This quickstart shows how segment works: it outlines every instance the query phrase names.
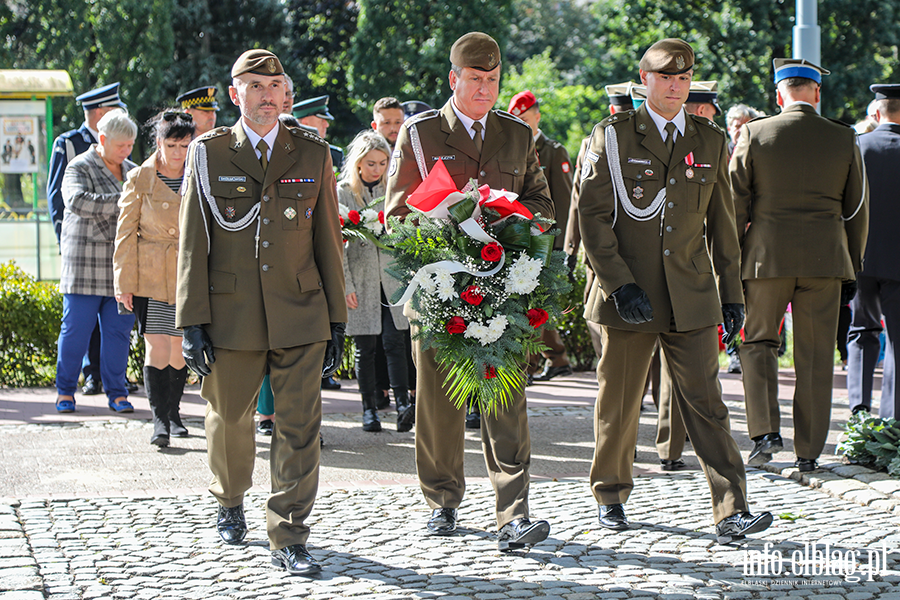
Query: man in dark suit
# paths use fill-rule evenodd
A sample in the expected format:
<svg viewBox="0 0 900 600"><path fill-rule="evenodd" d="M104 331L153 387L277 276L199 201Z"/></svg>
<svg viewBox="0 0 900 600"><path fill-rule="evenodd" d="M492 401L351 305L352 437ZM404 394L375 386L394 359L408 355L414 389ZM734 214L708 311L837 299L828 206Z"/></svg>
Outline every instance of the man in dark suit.
<svg viewBox="0 0 900 600"><path fill-rule="evenodd" d="M857 274L858 290L851 303L852 317L849 336L847 381L850 407L855 412L871 409L873 376L880 350L879 335L882 330L881 319L883 315L886 332L886 342L879 414L882 418L896 418L900 413L900 397L896 382L896 359L893 346L894 340L900 340L900 240L900 204L896 201L900 182L900 84L877 84L869 87L875 94L877 128L859 137L859 142L869 184L870 204L869 228L863 270Z"/></svg>
<svg viewBox="0 0 900 600"><path fill-rule="evenodd" d="M81 103L84 112L85 122L77 129L68 131L58 136L54 142L50 160L47 187L47 199L50 216L59 244L64 213L64 205L62 193L62 185L64 174L69 162L99 141L97 125L104 115L115 108L128 108L120 99L119 92L120 83L116 82L87 92L76 97L76 101ZM99 322L93 331L87 352L83 361L82 371L84 376L84 385L82 390L85 395L94 395L102 393L102 382L100 372L100 330ZM137 386L126 380L127 391L137 391Z"/></svg>
<svg viewBox="0 0 900 600"><path fill-rule="evenodd" d="M731 436L728 411L722 400L718 374L717 324L724 320L727 338L736 336L743 320L743 299L739 274L739 250L728 178L725 133L708 119L687 114L684 110L693 72L694 52L684 40L666 39L651 46L640 60L640 77L647 90L647 100L635 111L612 115L594 127L581 173L582 181L578 205L583 244L598 281L585 306L585 317L602 325L603 351L597 370L599 389L595 409L595 451L589 480L599 508L600 525L617 531L629 528L624 506L633 488L632 470L642 393L654 348L659 344L678 392L674 396L710 486L717 539L723 545L768 528L772 521L771 513L750 514L746 496L745 474L738 447Z"/></svg>
<svg viewBox="0 0 900 600"><path fill-rule="evenodd" d="M240 56L232 68L233 85L229 89L230 100L241 109L241 118L234 126L217 128L194 141L188 159L180 217L176 325L184 330L183 351L188 366L203 376L201 395L208 403L206 418L209 464L214 477L210 490L219 502L217 530L227 544L241 543L248 531L243 511L243 495L251 486L255 449L253 416L258 392L268 367L277 417L271 444L271 476L273 492L266 504L267 531L274 564L283 565L290 574L310 576L321 570L305 547L310 531L306 523L317 492L321 411L320 378L339 367L346 314L342 261L342 246L334 178L327 144L314 134L278 123L284 96L281 62L267 50L251 50Z"/></svg>
<svg viewBox="0 0 900 600"><path fill-rule="evenodd" d="M842 282L852 282L862 267L868 220L868 194L865 174L855 133L849 126L817 115L822 76L829 72L802 59L774 59L779 115L755 119L743 126L730 163L737 226L742 248L742 276L748 306L744 343L739 346L749 433L755 444L747 462L752 465L764 464L784 445L779 432L778 373L779 325L789 302L793 308L796 385L793 403L796 465L801 472L815 470L827 437L830 422L835 343Z"/></svg>
<svg viewBox="0 0 900 600"><path fill-rule="evenodd" d="M451 48L449 82L454 95L440 110L427 111L403 123L389 170L385 211L388 216L406 216L411 211L406 205L407 197L419 186L437 161L442 159L459 190L474 178L481 185L513 191L530 211L552 219L554 212L546 181L535 154L532 131L524 122L503 111L491 110L498 96L501 65L499 47L493 37L476 31L460 37ZM414 341L414 355L418 372L416 414L416 463L421 488L433 512L426 529L433 535L450 535L457 529L458 507L465 491L464 456L464 411L456 408L447 395L444 372L438 370L435 349L423 350L419 341ZM546 540L550 527L546 521L530 522L528 504L530 444L524 389L517 389L509 405L483 417L482 437L486 466L496 497L499 550L521 548Z"/></svg>

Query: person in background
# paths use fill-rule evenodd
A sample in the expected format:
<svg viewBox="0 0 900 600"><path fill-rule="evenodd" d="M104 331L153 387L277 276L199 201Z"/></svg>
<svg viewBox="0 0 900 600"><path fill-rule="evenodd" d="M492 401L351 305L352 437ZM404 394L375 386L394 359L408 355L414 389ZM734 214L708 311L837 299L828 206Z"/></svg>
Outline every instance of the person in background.
<svg viewBox="0 0 900 600"><path fill-rule="evenodd" d="M284 74L285 88L285 98L282 109L282 114L291 115L294 102L294 84L292 78L286 74Z"/></svg>
<svg viewBox="0 0 900 600"><path fill-rule="evenodd" d="M59 337L56 385L58 393L56 407L58 412L66 413L75 411L74 394L83 357L88 346L93 329L99 318L100 330L100 369L110 409L116 412L134 412L125 386L127 362L134 316L131 312L120 314L115 297L113 259L118 203L126 177L135 164L128 159L137 134L137 126L123 109L115 109L102 117L98 123L98 142L68 164L62 183L62 194L65 206L61 235L62 264L59 288L63 296L63 318Z"/></svg>
<svg viewBox="0 0 900 600"><path fill-rule="evenodd" d="M114 257L114 287L117 301L136 314L139 330L146 342L144 374L144 384L152 415L153 427L150 443L162 447L168 447L171 437L186 437L188 433L179 416L180 402L187 377L187 369L181 351L182 333L175 326L176 267L178 244L180 193L188 147L194 137L195 127L192 116L185 112L167 110L155 116L150 122L156 149L144 163L131 171L119 201L119 210Z"/></svg>
<svg viewBox="0 0 900 600"><path fill-rule="evenodd" d="M315 128L319 135L323 140L327 138L327 131L335 117L328 110L329 94L296 102L292 108L293 114L298 120L303 125ZM334 168L338 170L343 163L344 154L342 149L337 146L329 144L333 162ZM323 389L340 389L339 383L334 387L329 384L323 384Z"/></svg>
<svg viewBox="0 0 900 600"><path fill-rule="evenodd" d="M61 243L61 228L64 216L64 204L62 192L62 184L67 165L77 156L83 153L99 140L98 125L100 119L108 112L116 108L127 109L119 94L120 83L116 82L87 92L76 97L76 101L81 103L84 114L84 123L78 129L67 131L55 139L51 153L47 185L48 208L58 242ZM85 381L81 391L86 395L94 395L102 393L103 389L100 368L100 327L98 322L93 330L88 348L82 362L82 370ZM136 391L137 387L126 379L126 386L129 392Z"/></svg>
<svg viewBox="0 0 900 600"><path fill-rule="evenodd" d="M399 287L398 281L386 273L386 269L393 260L390 254L384 252L369 241L351 238L345 246L343 264L348 315L347 335L353 336L356 348L356 373L363 406L363 430L369 432L382 431L377 412L375 358L375 348L380 336L386 359L390 387L393 391L397 410L397 432L409 432L414 424L415 410L409 399L406 348L404 341L404 330L409 330L409 323L401 307L389 307L389 299ZM338 184L338 199L343 215L352 210L361 211L375 200L384 196L385 174L392 149L378 131L366 130L358 134L348 148L346 163L341 170L341 178ZM370 208L377 213L383 210L383 201Z"/></svg>
<svg viewBox="0 0 900 600"><path fill-rule="evenodd" d="M195 128L195 135L200 136L215 128L217 119L217 113L220 109L216 97L217 89L213 86L205 86L186 92L176 98L184 112L192 117Z"/></svg>
<svg viewBox="0 0 900 600"><path fill-rule="evenodd" d="M743 104L737 104L728 109L726 116L726 125L729 138L728 147L729 156L733 153L734 149L740 136L742 126L753 119L764 116L762 112Z"/></svg>
<svg viewBox="0 0 900 600"><path fill-rule="evenodd" d="M405 118L402 106L396 98L390 97L386 97L378 100L373 107L373 120L371 125L374 130L379 132L388 142L392 149L396 142L399 131Z"/></svg>
<svg viewBox="0 0 900 600"><path fill-rule="evenodd" d="M424 102L416 100L409 100L401 103L404 115L404 120L408 119L416 115L433 109L431 106Z"/></svg>

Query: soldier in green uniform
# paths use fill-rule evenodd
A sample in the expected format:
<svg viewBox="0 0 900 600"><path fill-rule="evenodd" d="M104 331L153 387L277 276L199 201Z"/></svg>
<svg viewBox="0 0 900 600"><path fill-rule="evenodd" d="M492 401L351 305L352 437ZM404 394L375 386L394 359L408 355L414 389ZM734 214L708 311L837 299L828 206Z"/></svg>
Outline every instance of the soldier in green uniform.
<svg viewBox="0 0 900 600"><path fill-rule="evenodd" d="M564 146L558 142L549 138L540 129L541 114L538 101L531 90L526 90L517 94L511 99L508 113L518 117L531 127L534 137L535 147L541 167L549 186L557 217L557 226L562 232L566 231L572 188L572 167L569 156ZM541 340L549 349L542 353L529 358L529 374L533 375L533 381L548 381L556 376L569 375L573 372L562 340L554 327L547 326L542 329ZM555 239L554 250L562 250L564 242L564 235L560 234ZM547 361L541 372L537 372L540 367L541 357Z"/></svg>
<svg viewBox="0 0 900 600"><path fill-rule="evenodd" d="M281 125L278 120L284 96L282 66L275 55L265 50L250 50L235 61L228 95L243 115L235 126L217 128L193 142L188 159L180 217L176 325L184 330L183 350L188 366L204 377L200 395L208 402L206 422L209 462L214 478L209 490L219 502L217 529L225 543L240 544L248 532L243 512L243 494L250 488L255 452L253 415L260 386L268 366L278 419L271 442L272 493L266 504L267 530L274 564L283 565L291 574L314 575L321 569L305 548L310 528L305 524L317 492L321 411L320 378L338 367L347 317L342 266L342 245L332 164L327 144L314 134Z"/></svg>
<svg viewBox="0 0 900 600"><path fill-rule="evenodd" d="M730 165L738 231L742 247L742 274L748 309L744 343L739 346L749 433L755 444L747 462L752 465L764 464L781 448L777 353L780 345L778 326L787 306L791 302L794 331L796 385L793 402L796 465L801 472L814 470L825 444L830 423L835 342L843 281L852 282L862 267L868 228L868 195L865 172L855 131L847 125L817 115L822 76L829 72L802 59L774 59L775 77L780 114L753 120L743 126Z"/></svg>
<svg viewBox="0 0 900 600"><path fill-rule="evenodd" d="M532 130L522 121L503 111L491 110L497 99L501 67L500 50L495 40L482 32L471 32L458 39L451 48L449 82L454 96L439 110L428 111L406 121L400 131L389 170L385 211L388 216L406 216L410 211L406 204L407 197L419 186L438 160L442 160L460 190L472 179L496 189L502 188L518 193L518 199L534 213L551 218L555 215L547 184L535 154ZM465 491L464 456L464 411L456 408L446 395L444 373L438 370L435 349L422 350L420 342L414 340L414 356L418 370L416 414L416 463L421 488L433 512L426 531L436 535L450 535L457 529L458 507ZM496 516L499 529L499 549L506 550L528 546L546 539L550 528L546 521L530 522L528 504L530 444L524 389L518 389L508 406L484 417L481 430L486 466L496 497Z"/></svg>
<svg viewBox="0 0 900 600"><path fill-rule="evenodd" d="M632 468L642 390L655 345L659 343L679 394L674 395L710 486L718 542L727 543L766 529L772 522L771 513L751 514L747 502L745 476L740 453L731 435L727 408L722 401L718 373L717 324L724 320L728 338L737 334L744 318L739 267L739 249L727 172L725 133L707 119L686 114L683 108L693 74L694 52L683 40L667 39L650 46L640 61L640 79L647 88L647 100L635 111L613 115L594 127L583 167L579 209L582 239L598 283L591 291L584 315L603 326L603 353L597 369L599 388L595 409L595 449L590 479L602 527L618 530L629 528L623 505L633 489Z"/></svg>

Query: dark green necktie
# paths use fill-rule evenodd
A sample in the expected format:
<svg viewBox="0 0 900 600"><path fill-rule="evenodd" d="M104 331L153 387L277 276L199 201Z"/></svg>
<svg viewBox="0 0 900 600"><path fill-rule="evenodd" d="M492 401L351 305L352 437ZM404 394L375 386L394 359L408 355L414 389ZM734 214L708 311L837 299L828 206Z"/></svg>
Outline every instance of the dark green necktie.
<svg viewBox="0 0 900 600"><path fill-rule="evenodd" d="M672 122L668 122L665 126L665 130L668 134L666 138L665 143L670 159L674 150L675 142L676 125Z"/></svg>
<svg viewBox="0 0 900 600"><path fill-rule="evenodd" d="M261 139L256 146L256 149L260 151L260 160L262 168L264 172L267 170L268 160L268 146L265 140Z"/></svg>
<svg viewBox="0 0 900 600"><path fill-rule="evenodd" d="M472 127L475 132L473 139L476 148L480 156L483 146L483 141L481 133L483 126L479 121L475 121L472 126Z"/></svg>

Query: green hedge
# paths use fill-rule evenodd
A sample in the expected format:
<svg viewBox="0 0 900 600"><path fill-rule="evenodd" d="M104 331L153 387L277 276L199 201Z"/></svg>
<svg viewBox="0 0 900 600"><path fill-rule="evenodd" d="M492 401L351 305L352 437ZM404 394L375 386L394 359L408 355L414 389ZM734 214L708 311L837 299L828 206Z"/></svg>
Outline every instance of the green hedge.
<svg viewBox="0 0 900 600"><path fill-rule="evenodd" d="M851 417L845 426L845 437L837 447L837 451L843 454L850 462L886 471L893 477L900 477L900 423L893 418L883 419L869 415L867 411L862 411Z"/></svg>

